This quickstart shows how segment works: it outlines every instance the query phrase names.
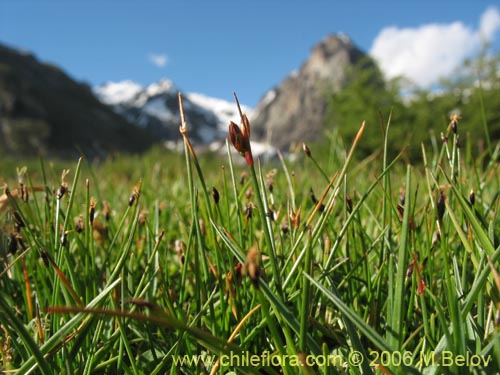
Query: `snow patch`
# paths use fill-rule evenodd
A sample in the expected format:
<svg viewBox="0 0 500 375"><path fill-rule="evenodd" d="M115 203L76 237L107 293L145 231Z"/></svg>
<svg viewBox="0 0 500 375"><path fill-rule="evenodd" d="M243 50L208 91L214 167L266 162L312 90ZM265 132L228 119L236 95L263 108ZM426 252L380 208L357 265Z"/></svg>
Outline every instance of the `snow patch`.
<svg viewBox="0 0 500 375"><path fill-rule="evenodd" d="M143 90L142 86L130 80L126 80L119 82L108 82L101 86L94 88L94 92L100 101L106 104L111 105L115 105L132 100L137 94Z"/></svg>
<svg viewBox="0 0 500 375"><path fill-rule="evenodd" d="M164 98L160 97L156 97L148 101L142 108L143 112L149 115L157 118L163 121L172 121L177 118L165 105Z"/></svg>
<svg viewBox="0 0 500 375"><path fill-rule="evenodd" d="M218 120L218 129L226 131L230 121L239 123L240 117L236 103L227 101L225 100L207 96L199 93L189 93L185 95L191 102L215 114L215 115ZM242 110L249 118L253 111L252 108L245 105L241 105Z"/></svg>

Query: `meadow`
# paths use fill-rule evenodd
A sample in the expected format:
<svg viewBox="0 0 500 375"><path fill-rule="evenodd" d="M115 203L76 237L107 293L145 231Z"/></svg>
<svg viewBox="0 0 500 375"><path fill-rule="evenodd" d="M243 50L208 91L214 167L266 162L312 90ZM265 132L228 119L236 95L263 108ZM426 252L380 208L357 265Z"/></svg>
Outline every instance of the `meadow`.
<svg viewBox="0 0 500 375"><path fill-rule="evenodd" d="M310 144L293 160L281 156L264 164L251 153L250 126L242 114L240 126L231 124L226 156L200 155L189 140L189 125L182 119L180 130L184 141L183 155L156 149L143 156L118 156L97 163L82 158L75 162L6 161L1 171L5 184L0 209L0 363L4 374L252 374L500 374L499 173L500 144L473 157L461 129L467 126L467 118L452 117L447 127L437 122L435 132L443 137L422 143L420 160L408 163L403 152L392 159L386 150L394 124L386 120L380 152L364 159L357 156L366 125L360 120L356 137L342 141L332 137L329 147L319 152Z"/></svg>

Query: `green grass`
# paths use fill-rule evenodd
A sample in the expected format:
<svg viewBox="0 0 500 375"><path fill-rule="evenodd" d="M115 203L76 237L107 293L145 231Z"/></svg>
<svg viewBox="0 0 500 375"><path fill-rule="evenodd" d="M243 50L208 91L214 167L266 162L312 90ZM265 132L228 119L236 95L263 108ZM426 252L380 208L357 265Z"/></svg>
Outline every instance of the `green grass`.
<svg viewBox="0 0 500 375"><path fill-rule="evenodd" d="M491 374L500 373L499 291L490 263L499 270L499 144L491 150L492 157L474 159L456 143L456 135L450 131L447 143L422 146L422 160L408 166L401 155L390 161L387 155L358 160L355 149L363 143L362 129L348 150L338 148L343 143L332 139L331 155L315 154L314 146L297 160L248 165L228 148L227 158L198 156L186 133L184 156L156 150L143 157L121 156L95 164L83 159L70 165L49 162L7 163L2 173L11 193L1 210L0 329L0 364L5 374L156 374L245 373L294 374ZM28 199L20 199L21 183L28 189ZM464 367L460 356L474 360ZM387 124L385 145L392 134ZM474 192L474 203L469 199L471 188Z"/></svg>

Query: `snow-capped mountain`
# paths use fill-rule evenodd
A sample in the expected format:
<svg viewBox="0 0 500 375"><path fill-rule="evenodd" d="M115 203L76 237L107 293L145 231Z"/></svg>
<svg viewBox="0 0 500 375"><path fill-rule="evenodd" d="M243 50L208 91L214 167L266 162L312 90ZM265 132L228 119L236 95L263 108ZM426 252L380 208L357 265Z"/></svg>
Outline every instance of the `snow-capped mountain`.
<svg viewBox="0 0 500 375"><path fill-rule="evenodd" d="M171 80L164 79L144 87L130 80L119 82L109 82L94 89L95 95L104 103L113 107L115 111L133 123L152 132L155 137L167 140L176 140L181 137L178 130L180 123L180 117L178 105L178 89ZM199 143L208 144L216 140L226 138L229 121L239 122L239 114L235 103L197 93L183 93L183 100L184 108L189 130L190 138ZM253 112L248 106L242 106L242 110L249 115Z"/></svg>
<svg viewBox="0 0 500 375"><path fill-rule="evenodd" d="M118 82L108 82L101 86L95 87L94 92L101 102L108 105L117 105L121 103L129 101L141 91L144 90L142 86L134 82L129 80Z"/></svg>

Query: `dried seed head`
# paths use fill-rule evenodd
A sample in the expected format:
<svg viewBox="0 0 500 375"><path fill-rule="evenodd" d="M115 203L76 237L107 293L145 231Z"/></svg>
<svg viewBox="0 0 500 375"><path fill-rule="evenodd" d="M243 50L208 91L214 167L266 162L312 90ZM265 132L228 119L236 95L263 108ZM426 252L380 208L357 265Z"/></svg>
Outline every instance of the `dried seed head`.
<svg viewBox="0 0 500 375"><path fill-rule="evenodd" d="M300 227L301 215L301 209L300 206L296 213L291 208L290 211L289 215L290 221L291 223L294 228L297 229Z"/></svg>
<svg viewBox="0 0 500 375"><path fill-rule="evenodd" d="M405 201L406 193L404 188L401 188L399 194L399 203L402 207L403 206L405 205Z"/></svg>
<svg viewBox="0 0 500 375"><path fill-rule="evenodd" d="M438 222L441 222L444 215L445 209L445 199L446 199L443 191L441 189L439 195L436 205Z"/></svg>
<svg viewBox="0 0 500 375"><path fill-rule="evenodd" d="M403 220L404 214L404 206L403 206L400 204L398 204L397 207L398 216L401 221Z"/></svg>
<svg viewBox="0 0 500 375"><path fill-rule="evenodd" d="M84 218L82 214L80 214L75 223L75 230L78 234L79 233L83 232L85 226L84 222Z"/></svg>
<svg viewBox="0 0 500 375"><path fill-rule="evenodd" d="M59 200L64 196L67 191L68 193L68 185L66 181L66 177L70 170L68 169L64 170L63 169L61 176L61 183L56 193L56 198Z"/></svg>
<svg viewBox="0 0 500 375"><path fill-rule="evenodd" d="M284 235L288 234L290 229L288 223L285 221L284 221L281 226L281 230Z"/></svg>
<svg viewBox="0 0 500 375"><path fill-rule="evenodd" d="M302 147L303 151L306 156L310 158L311 156L311 152L307 145L304 143L303 142Z"/></svg>
<svg viewBox="0 0 500 375"><path fill-rule="evenodd" d="M475 193L473 189L470 190L469 198L470 204L473 205L475 204Z"/></svg>
<svg viewBox="0 0 500 375"><path fill-rule="evenodd" d="M185 261L184 251L186 248L186 246L184 242L180 240L175 240L175 250L177 254L180 264L183 265Z"/></svg>
<svg viewBox="0 0 500 375"><path fill-rule="evenodd" d="M253 191L252 187L248 187L248 188L245 193L245 196L247 200L250 200L251 199L253 195Z"/></svg>
<svg viewBox="0 0 500 375"><path fill-rule="evenodd" d="M134 204L139 197L139 188L136 186L134 186L133 191L129 198L128 205L131 206Z"/></svg>
<svg viewBox="0 0 500 375"><path fill-rule="evenodd" d="M69 231L65 231L61 236L61 238L60 236L61 245L65 247L68 243L67 239Z"/></svg>
<svg viewBox="0 0 500 375"><path fill-rule="evenodd" d="M20 234L16 232L10 233L7 239L9 252L14 255L17 251L19 247L19 244Z"/></svg>
<svg viewBox="0 0 500 375"><path fill-rule="evenodd" d="M253 214L253 211L255 207L253 203L252 204L251 202L246 205L244 213L245 213L245 217L247 221L252 218Z"/></svg>
<svg viewBox="0 0 500 375"><path fill-rule="evenodd" d="M266 175L266 185L270 192L272 193L273 191L275 180L275 178L277 171L276 169L271 169Z"/></svg>
<svg viewBox="0 0 500 375"><path fill-rule="evenodd" d="M68 190L68 186L66 182L63 182L59 187L56 193L56 198L59 200L65 195Z"/></svg>
<svg viewBox="0 0 500 375"><path fill-rule="evenodd" d="M352 211L353 206L352 204L352 200L349 194L346 194L345 199L347 205L347 209L350 214Z"/></svg>
<svg viewBox="0 0 500 375"><path fill-rule="evenodd" d="M450 124L451 130L452 128L453 133L457 134L458 130L458 123L461 118L459 115L455 114L454 114L450 116L450 120L451 120Z"/></svg>
<svg viewBox="0 0 500 375"><path fill-rule="evenodd" d="M218 204L220 199L220 196L218 191L214 186L212 189L212 196L215 203L216 204Z"/></svg>
<svg viewBox="0 0 500 375"><path fill-rule="evenodd" d="M236 282L239 284L237 285L241 284L243 272L243 264L239 262L234 266L234 273L236 280Z"/></svg>
<svg viewBox="0 0 500 375"><path fill-rule="evenodd" d="M414 259L409 265L407 269L406 276L406 278L410 278L412 275L416 264Z"/></svg>
<svg viewBox="0 0 500 375"><path fill-rule="evenodd" d="M18 211L15 211L13 212L14 226L18 232L19 231L25 226L23 219Z"/></svg>
<svg viewBox="0 0 500 375"><path fill-rule="evenodd" d="M28 202L29 197L29 193L27 188L21 180L19 183L19 189L21 197L21 198L24 202Z"/></svg>
<svg viewBox="0 0 500 375"><path fill-rule="evenodd" d="M260 262L260 253L256 246L254 246L248 252L246 261L243 268L245 274L247 274L255 287L258 288L259 286L259 279L261 275Z"/></svg>
<svg viewBox="0 0 500 375"><path fill-rule="evenodd" d="M226 275L226 286L229 291L231 298L234 299L236 298L236 294L234 286L234 275L232 270L229 270Z"/></svg>
<svg viewBox="0 0 500 375"><path fill-rule="evenodd" d="M147 217L149 212L145 209L142 209L139 215L138 221L140 225L144 226L145 225L147 221Z"/></svg>
<svg viewBox="0 0 500 375"><path fill-rule="evenodd" d="M25 166L21 168L16 168L17 175L18 179L19 190L21 199L25 202L27 202L29 197L28 190L23 181L24 175L25 175L27 171L27 167Z"/></svg>
<svg viewBox="0 0 500 375"><path fill-rule="evenodd" d="M89 217L90 225L92 226L94 221L95 213L95 207L97 203L96 199L93 197L90 198L89 211Z"/></svg>
<svg viewBox="0 0 500 375"><path fill-rule="evenodd" d="M108 226L104 224L98 219L97 219L92 223L93 230L92 235L93 233L93 237L98 243L102 244L105 238L107 237L108 233Z"/></svg>
<svg viewBox="0 0 500 375"><path fill-rule="evenodd" d="M106 201L103 202L102 214L104 217L106 221L108 221L110 220L111 212L111 208L108 202Z"/></svg>
<svg viewBox="0 0 500 375"><path fill-rule="evenodd" d="M440 137L441 137L441 141L444 143L447 143L448 139L442 131Z"/></svg>
<svg viewBox="0 0 500 375"><path fill-rule="evenodd" d="M244 185L246 181L248 178L248 173L245 171L243 171L240 175L240 182L239 180L240 185Z"/></svg>

